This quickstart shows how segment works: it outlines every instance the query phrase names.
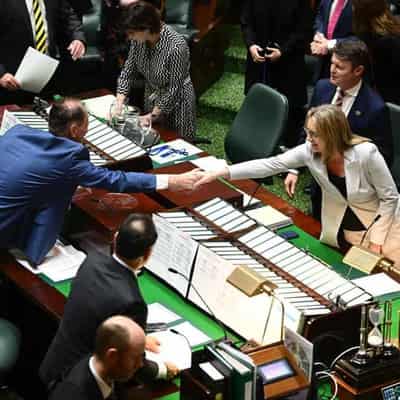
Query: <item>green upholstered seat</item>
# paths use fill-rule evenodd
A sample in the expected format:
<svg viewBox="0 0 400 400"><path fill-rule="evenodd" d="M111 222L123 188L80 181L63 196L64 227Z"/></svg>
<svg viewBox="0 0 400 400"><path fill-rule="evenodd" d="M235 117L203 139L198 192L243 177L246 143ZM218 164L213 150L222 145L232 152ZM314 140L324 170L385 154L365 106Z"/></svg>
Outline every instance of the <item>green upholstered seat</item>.
<svg viewBox="0 0 400 400"><path fill-rule="evenodd" d="M258 83L252 86L232 124L231 128L225 139L225 151L230 161L234 163L246 161L254 159L268 157L277 152L278 146L286 125L288 116L288 103L286 97L270 87L263 84Z"/></svg>
<svg viewBox="0 0 400 400"><path fill-rule="evenodd" d="M87 42L87 50L86 54L84 58L92 59L95 58L100 59L100 54L98 50L98 47L100 43L101 16L102 8L102 0L92 0L92 7L90 11L82 16L82 24L83 30L85 34Z"/></svg>
<svg viewBox="0 0 400 400"><path fill-rule="evenodd" d="M20 333L18 329L13 324L8 321L4 319L0 318L0 378L5 374L10 371L16 362L18 356L20 344Z"/></svg>
<svg viewBox="0 0 400 400"><path fill-rule="evenodd" d="M193 28L192 15L192 0L166 0L165 5L165 22L169 25L176 31L184 36L186 40L190 42L196 34L197 30Z"/></svg>
<svg viewBox="0 0 400 400"><path fill-rule="evenodd" d="M393 148L394 146L393 152L394 156L393 163L391 169L392 174L398 188L400 189L400 106L390 103L386 103L389 111L391 124L391 128L393 140Z"/></svg>

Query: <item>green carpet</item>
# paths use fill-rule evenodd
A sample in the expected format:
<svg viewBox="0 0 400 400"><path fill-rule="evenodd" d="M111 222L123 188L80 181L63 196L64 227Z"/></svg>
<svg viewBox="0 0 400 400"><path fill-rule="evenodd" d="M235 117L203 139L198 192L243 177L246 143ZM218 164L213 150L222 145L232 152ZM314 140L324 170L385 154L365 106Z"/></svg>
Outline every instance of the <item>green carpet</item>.
<svg viewBox="0 0 400 400"><path fill-rule="evenodd" d="M226 158L224 150L224 139L244 99L244 70L246 55L246 49L244 45L240 29L238 25L226 25L226 31L230 36L230 45L225 52L225 71L220 80L212 86L198 99L197 120L197 134L202 137L207 137L212 141L212 145L199 145L202 149L219 158ZM309 196L304 194L303 189L310 181L310 175L308 171L301 173L295 196L291 200L286 194L283 183L283 178L274 176L273 185L267 186L267 189L287 201L292 205L308 214L310 207L310 201Z"/></svg>

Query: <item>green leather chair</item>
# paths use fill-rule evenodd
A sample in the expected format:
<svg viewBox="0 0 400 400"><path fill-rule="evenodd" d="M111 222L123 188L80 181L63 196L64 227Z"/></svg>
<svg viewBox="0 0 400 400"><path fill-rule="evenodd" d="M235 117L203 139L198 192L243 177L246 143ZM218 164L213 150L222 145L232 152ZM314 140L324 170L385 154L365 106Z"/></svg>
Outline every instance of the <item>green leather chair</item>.
<svg viewBox="0 0 400 400"><path fill-rule="evenodd" d="M392 175L395 181L397 186L400 191L400 106L395 104L390 103L386 103L388 108L391 122L391 126L393 141L394 150L393 152L394 156L393 163L391 169Z"/></svg>
<svg viewBox="0 0 400 400"><path fill-rule="evenodd" d="M286 126L288 115L288 103L286 97L270 87L263 84L257 83L251 87L240 109L233 122L230 130L225 138L225 152L227 156L232 163L236 163L255 159L268 157L276 153L278 149L279 143ZM262 183L271 183L271 179L266 178Z"/></svg>
<svg viewBox="0 0 400 400"><path fill-rule="evenodd" d="M166 0L165 5L165 22L173 28L174 30L183 35L188 42L192 41L197 32L197 30L193 28L192 13L193 0Z"/></svg>
<svg viewBox="0 0 400 400"><path fill-rule="evenodd" d="M20 333L16 326L4 319L0 318L0 387L4 383L3 380L6 374L11 371L17 360L19 352L20 344Z"/></svg>

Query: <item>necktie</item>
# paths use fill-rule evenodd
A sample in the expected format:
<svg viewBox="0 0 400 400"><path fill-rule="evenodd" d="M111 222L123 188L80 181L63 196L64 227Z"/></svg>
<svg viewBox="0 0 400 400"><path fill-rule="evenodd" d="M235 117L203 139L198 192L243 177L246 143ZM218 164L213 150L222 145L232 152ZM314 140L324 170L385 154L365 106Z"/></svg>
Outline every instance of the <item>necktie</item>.
<svg viewBox="0 0 400 400"><path fill-rule="evenodd" d="M343 90L339 88L339 90L335 101L335 105L341 108L343 104L343 100L346 94Z"/></svg>
<svg viewBox="0 0 400 400"><path fill-rule="evenodd" d="M334 30L340 17L342 11L344 7L346 0L337 0L335 7L329 19L327 31L327 35L326 36L328 40L332 40Z"/></svg>
<svg viewBox="0 0 400 400"><path fill-rule="evenodd" d="M32 0L32 9L34 17L34 23L35 45L36 49L40 52L45 53L47 52L47 34L44 23L44 20L41 9L39 5L39 0Z"/></svg>

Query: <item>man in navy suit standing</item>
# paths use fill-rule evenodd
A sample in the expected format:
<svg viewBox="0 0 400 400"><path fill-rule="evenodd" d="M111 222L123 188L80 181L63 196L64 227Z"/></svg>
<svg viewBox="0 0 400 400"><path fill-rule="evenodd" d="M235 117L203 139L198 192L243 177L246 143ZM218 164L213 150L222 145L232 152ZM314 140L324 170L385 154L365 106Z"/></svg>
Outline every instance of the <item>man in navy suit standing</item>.
<svg viewBox="0 0 400 400"><path fill-rule="evenodd" d="M383 99L362 79L369 62L368 49L364 42L357 40L346 40L338 42L333 51L330 72L330 79L323 79L318 81L315 87L311 101L310 106L314 107L324 104L334 104L341 108L347 117L353 133L370 138L377 146L389 166L391 165L393 157L393 141L389 116ZM312 195L313 217L320 218L320 211L321 195L318 185L312 185ZM297 175L289 173L285 181L286 190L289 195L293 195L297 181Z"/></svg>
<svg viewBox="0 0 400 400"><path fill-rule="evenodd" d="M88 127L88 116L79 100L67 99L52 106L49 118L49 132L43 131L20 125L16 125L0 137L0 219L0 248L16 248L22 251L32 265L36 265L40 263L54 244L61 229L65 213L77 186L82 186L103 188L113 192L141 192L165 189L176 190L191 190L199 175L197 171L179 175L156 175L141 173L114 171L94 166L89 160L89 152L80 142L86 134Z"/></svg>
<svg viewBox="0 0 400 400"><path fill-rule="evenodd" d="M352 7L351 0L322 0L319 6L318 12L315 20L314 27L315 34L311 46L311 53L316 56L320 57L317 74L318 78L324 78L329 77L330 54L337 43L341 40L348 38L352 36Z"/></svg>

